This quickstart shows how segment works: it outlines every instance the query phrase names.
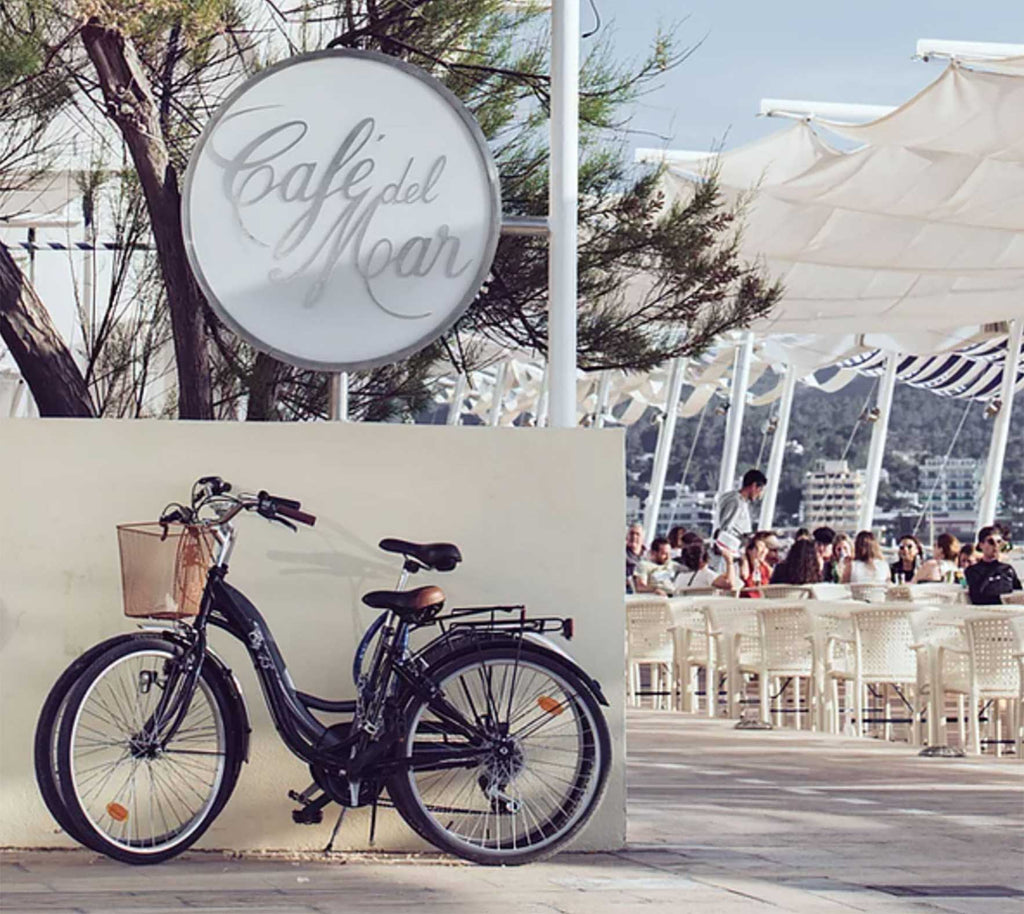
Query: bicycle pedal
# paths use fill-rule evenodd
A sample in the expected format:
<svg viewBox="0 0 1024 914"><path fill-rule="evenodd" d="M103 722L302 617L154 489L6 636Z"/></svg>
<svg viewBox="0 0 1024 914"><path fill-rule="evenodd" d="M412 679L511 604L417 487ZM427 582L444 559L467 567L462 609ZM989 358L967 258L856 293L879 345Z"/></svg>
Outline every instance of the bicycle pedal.
<svg viewBox="0 0 1024 914"><path fill-rule="evenodd" d="M300 809L292 810L292 817L295 824L312 825L323 823L323 812L321 807L308 806Z"/></svg>

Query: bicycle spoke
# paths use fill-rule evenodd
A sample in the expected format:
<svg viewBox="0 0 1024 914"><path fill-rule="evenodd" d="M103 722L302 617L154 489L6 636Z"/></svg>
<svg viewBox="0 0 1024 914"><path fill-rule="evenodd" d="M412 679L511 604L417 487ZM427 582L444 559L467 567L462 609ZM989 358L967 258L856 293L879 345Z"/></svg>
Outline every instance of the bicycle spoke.
<svg viewBox="0 0 1024 914"><path fill-rule="evenodd" d="M166 675L172 659L160 649L127 653L103 669L77 706L71 737L71 784L86 819L102 839L132 852L153 853L186 837L206 815L223 779L228 756L222 715L204 678L200 678L174 738L163 748L153 741L160 721L155 720L157 708L165 698L170 711L181 697L182 677L169 684Z"/></svg>
<svg viewBox="0 0 1024 914"><path fill-rule="evenodd" d="M504 655L495 649L467 658L466 666L457 669L440 685L452 707L482 722L481 742L471 748L480 763L470 769L438 770L442 765L457 764L466 749L444 732L446 726L424 707L410 726L407 754L416 759L406 773L425 812L454 842L491 853L498 862L504 855L532 851L556 841L579 821L594 797L599 773L593 719L576 690L551 672L547 666L511 647Z"/></svg>

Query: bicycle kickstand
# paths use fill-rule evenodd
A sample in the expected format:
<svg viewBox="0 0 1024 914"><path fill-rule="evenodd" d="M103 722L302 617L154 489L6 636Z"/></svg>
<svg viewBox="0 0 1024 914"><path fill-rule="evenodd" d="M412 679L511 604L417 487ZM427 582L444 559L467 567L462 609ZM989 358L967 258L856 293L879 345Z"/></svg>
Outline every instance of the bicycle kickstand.
<svg viewBox="0 0 1024 914"><path fill-rule="evenodd" d="M343 819L347 810L347 807L341 806L337 820L333 828L328 842L322 852L324 856L328 856L333 850L333 846L335 839L342 824Z"/></svg>

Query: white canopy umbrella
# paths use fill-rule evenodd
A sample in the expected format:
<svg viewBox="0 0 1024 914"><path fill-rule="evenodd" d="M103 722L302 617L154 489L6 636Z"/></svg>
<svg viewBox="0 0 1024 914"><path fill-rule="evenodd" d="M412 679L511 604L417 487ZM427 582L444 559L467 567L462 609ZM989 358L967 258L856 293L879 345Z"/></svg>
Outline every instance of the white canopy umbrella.
<svg viewBox="0 0 1024 914"><path fill-rule="evenodd" d="M877 371L889 355L931 356L994 335L1011 341L1001 358L1016 370L992 364L978 366L902 358L888 359L894 375L912 381L931 373L934 387L974 372L973 381L955 390L947 383L943 392L961 396L986 396L999 387L1004 403L993 441L993 457L1010 418L1008 396L1019 382L1019 334L1010 332L1024 314L1024 120L1024 56L995 59L978 47L951 50L933 42L927 54L960 53L933 83L900 107L859 112L815 103L765 101L769 110L802 119L772 136L720 155L639 150L639 160L666 162L665 193L682 200L712 167L725 193L734 200L747 199L742 250L783 281L786 294L776 310L754 326L765 350L786 364L817 367L828 353L834 361L868 355ZM875 435L869 465L878 475L885 433ZM861 145L847 151L825 140L816 127ZM995 491L1002 458L990 459L986 491ZM772 395L790 394L796 385L780 383ZM852 377L856 359L841 373L841 383ZM848 123L850 113L871 118L864 123ZM889 411L887 396L877 404L883 418ZM995 504L988 496L982 515ZM782 455L771 466L778 474Z"/></svg>

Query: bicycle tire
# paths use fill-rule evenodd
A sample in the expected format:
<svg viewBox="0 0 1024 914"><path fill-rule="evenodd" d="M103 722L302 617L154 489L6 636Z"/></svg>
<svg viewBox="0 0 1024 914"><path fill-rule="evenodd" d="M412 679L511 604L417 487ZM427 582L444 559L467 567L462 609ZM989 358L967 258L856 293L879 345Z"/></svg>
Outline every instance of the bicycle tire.
<svg viewBox="0 0 1024 914"><path fill-rule="evenodd" d="M156 636L125 641L100 654L81 674L70 691L60 722L56 753L58 788L74 832L87 846L119 861L135 864L154 864L179 854L199 839L223 808L234 789L244 758L245 738L234 693L216 666L206 658L184 722L172 741L162 749L146 741L144 727L166 682L167 664L180 656L181 646ZM144 813L148 812L149 828L143 835Z"/></svg>
<svg viewBox="0 0 1024 914"><path fill-rule="evenodd" d="M490 747L476 764L434 771L419 771L409 764L390 777L387 790L399 813L411 828L440 850L483 865L519 865L543 859L559 851L590 818L604 796L611 760L611 742L608 728L592 690L570 666L554 654L511 645L477 646L440 661L426 673L451 703L489 735ZM444 746L442 753L471 746L430 710L431 699L415 697L405 706L405 730L397 747L402 759L423 758L431 747Z"/></svg>
<svg viewBox="0 0 1024 914"><path fill-rule="evenodd" d="M80 844L91 847L86 835L79 835L66 810L56 773L56 761L55 754L60 721L71 690L84 671L103 653L120 643L133 638L146 637L141 633L124 633L92 646L68 665L58 678L48 693L40 711L34 736L34 768L38 788L48 811L63 831Z"/></svg>

